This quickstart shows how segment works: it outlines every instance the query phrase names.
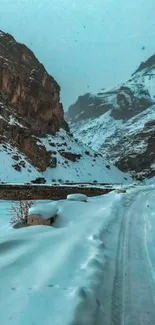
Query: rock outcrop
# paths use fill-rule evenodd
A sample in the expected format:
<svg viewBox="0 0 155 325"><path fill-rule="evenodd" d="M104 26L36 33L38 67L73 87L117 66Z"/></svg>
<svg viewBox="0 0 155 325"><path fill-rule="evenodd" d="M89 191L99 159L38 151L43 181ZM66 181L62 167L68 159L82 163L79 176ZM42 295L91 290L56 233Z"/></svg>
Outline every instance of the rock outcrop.
<svg viewBox="0 0 155 325"><path fill-rule="evenodd" d="M77 100L74 104L70 106L65 116L66 120L73 122L73 123L76 122L83 120L87 120L89 118L94 118L99 117L99 116L107 111L112 108L112 105L105 102L105 105L103 102L102 96L100 99L100 96L94 96L89 93L86 94L82 96L79 96Z"/></svg>
<svg viewBox="0 0 155 325"><path fill-rule="evenodd" d="M11 35L1 32L0 33L0 138L1 142L8 141L26 155L33 165L43 172L47 167L51 166L55 167L55 161L45 147L38 143L38 136L43 136L46 134L50 134L54 135L61 128L69 130L68 126L64 119L64 114L62 105L60 101L60 88L54 79L47 72L44 67L37 59L30 49L29 49L24 45L17 43Z"/></svg>
<svg viewBox="0 0 155 325"><path fill-rule="evenodd" d="M71 124L76 123L80 121L87 120L90 118L95 118L99 117L108 111L110 111L111 116L116 120L120 120L122 119L126 121L134 116L139 113L145 110L155 102L151 98L148 91L141 84L137 85L136 89L132 89L129 85L124 84L119 88L108 91L101 92L95 95L89 93L79 97L75 103L71 105L65 115L66 120Z"/></svg>
<svg viewBox="0 0 155 325"><path fill-rule="evenodd" d="M67 125L64 120L64 114L62 106L60 102L60 88L52 76L50 76L31 51L24 45L17 43L13 37L8 34L0 33L0 88L1 98L6 104L11 106L13 112L24 118L24 122L35 132L40 133L42 132L51 134L55 134L61 127L67 129Z"/></svg>

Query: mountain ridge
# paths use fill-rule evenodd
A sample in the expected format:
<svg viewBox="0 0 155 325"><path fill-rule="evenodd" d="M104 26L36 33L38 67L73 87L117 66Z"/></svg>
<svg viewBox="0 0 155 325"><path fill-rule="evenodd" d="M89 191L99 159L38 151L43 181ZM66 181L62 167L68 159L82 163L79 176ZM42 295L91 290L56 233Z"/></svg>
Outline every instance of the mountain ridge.
<svg viewBox="0 0 155 325"><path fill-rule="evenodd" d="M69 107L68 111L65 116L75 137L76 137L95 150L99 150L103 155L107 159L118 167L123 171L129 171L137 178L142 179L146 177L151 177L155 175L154 162L155 164L154 149L155 144L154 141L154 122L155 118L154 114L155 106L155 55L142 63L128 81L114 88L98 92L98 94L87 94L87 101L83 106L83 97L79 97L75 104ZM88 107L91 107L90 112ZM139 118L139 123L137 122Z"/></svg>

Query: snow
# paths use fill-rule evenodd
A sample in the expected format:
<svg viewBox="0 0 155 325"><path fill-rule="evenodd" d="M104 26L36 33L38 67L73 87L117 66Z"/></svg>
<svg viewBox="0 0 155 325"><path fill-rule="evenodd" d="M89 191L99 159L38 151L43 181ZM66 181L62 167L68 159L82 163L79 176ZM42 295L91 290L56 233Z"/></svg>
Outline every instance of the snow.
<svg viewBox="0 0 155 325"><path fill-rule="evenodd" d="M55 136L47 135L47 138L38 138L46 148L48 152L52 150L50 143L53 143L53 148L56 152L55 156L57 160L57 168L47 168L43 174L46 179L51 180L69 181L80 182L91 182L95 181L107 183L111 182L114 183L128 183L132 182L132 180L128 173L125 174L112 165L109 165L109 162L107 161L101 156L96 157L94 151L87 146L79 142L80 141L76 142L74 138L70 137L65 131L61 129ZM81 155L81 158L74 162L71 161L64 158L60 153L61 150L67 152L75 153L76 154ZM85 152L89 151L88 156ZM109 166L109 168L106 167Z"/></svg>
<svg viewBox="0 0 155 325"><path fill-rule="evenodd" d="M146 97L150 96L153 102L155 102L155 87L154 89L155 81L155 67L151 67L150 69L144 69L141 71L135 74L126 84L139 98L141 95L141 89L142 91L144 90L148 92L148 96L147 94Z"/></svg>
<svg viewBox="0 0 155 325"><path fill-rule="evenodd" d="M147 185L155 184L155 175L154 177L147 179L144 180L144 184ZM154 167L155 169L155 166Z"/></svg>
<svg viewBox="0 0 155 325"><path fill-rule="evenodd" d="M54 136L49 135L45 138L37 138L38 141L38 145L44 145L48 151L50 151L53 157L53 151L57 161L57 168L47 168L44 172L40 172L28 161L27 157L16 148L7 143L7 138L5 143L0 145L0 158L1 162L0 177L0 182L14 183L18 184L27 183L39 177L45 177L47 185L53 182L59 183L68 181L80 183L81 182L86 182L86 183L95 181L107 183L130 183L132 180L129 174L121 173L118 169L111 165L109 170L106 166L110 164L100 156L97 157L95 152L68 135L63 129ZM64 157L61 153L66 152L80 156L78 159L74 162ZM17 164L20 169L21 166L21 170L15 170ZM10 118L11 123L17 122ZM25 163L25 168L22 163L20 166L20 162ZM17 155L17 160L13 157Z"/></svg>
<svg viewBox="0 0 155 325"><path fill-rule="evenodd" d="M27 128L22 124L14 117L10 115L9 118L8 124L9 123L11 125L17 125L21 127L22 128Z"/></svg>
<svg viewBox="0 0 155 325"><path fill-rule="evenodd" d="M104 155L106 148L107 143L115 145L124 135L127 140L130 136L143 130L145 123L155 118L155 111L153 105L143 112L138 114L124 123L123 120L117 120L113 119L111 115L111 110L102 115L98 118L92 120L88 120L88 121L84 123L80 122L75 125L71 127L73 132L78 139L82 141L93 149L97 151L101 150ZM128 148L131 150L135 149L137 153L143 149L145 151L147 144L144 140L139 143L135 144L134 148Z"/></svg>
<svg viewBox="0 0 155 325"><path fill-rule="evenodd" d="M58 208L58 214L54 227L36 226L15 230L8 224L11 217L7 212L12 202L0 201L0 246L1 252L0 275L0 305L1 325L26 325L31 324L44 325L62 325L81 324L79 325L110 324L109 318L123 312L118 303L120 295L122 298L126 319L130 319L133 310L136 320L133 325L139 324L139 315L147 309L146 316L154 311L154 303L150 283L154 277L154 235L155 223L154 219L155 201L155 185L145 186L126 186L127 193L118 194L114 191L104 196L89 198L87 203L66 200L54 201L39 201L36 205L36 209L48 210L50 205ZM141 304L136 302L141 294ZM115 263L118 267L116 271L117 279L115 276ZM146 293L149 300L146 307ZM133 290L128 290L129 282ZM122 284L125 289L122 294ZM147 323L154 324L148 321Z"/></svg>
<svg viewBox="0 0 155 325"><path fill-rule="evenodd" d="M152 100L155 101L155 69L151 72L153 72L153 75L149 76L150 75L145 76L144 84L145 84L146 89L148 89L150 95Z"/></svg>
<svg viewBox="0 0 155 325"><path fill-rule="evenodd" d="M97 305L96 301L101 297L104 291L102 284L104 271L107 260L107 251L104 246L104 237L111 221L115 219L115 209L113 206L114 202L120 205L121 195L110 194L110 195L89 199L88 203L79 202L64 200L51 203L59 209L58 217L54 227L36 226L15 230L10 228L6 210L9 203L4 201L0 203L1 220L0 223L0 238L1 258L0 271L1 275L0 280L0 298L1 302L0 306L1 324L6 325L21 325L33 324L42 325L44 324L49 325L53 324L58 325L69 325L78 321L80 325L88 325L92 324ZM46 204L49 208L50 202L42 202L42 207L46 212Z"/></svg>
<svg viewBox="0 0 155 325"><path fill-rule="evenodd" d="M145 140L140 136L138 140L138 134L142 132L144 128L146 123L150 121L155 120L155 105L152 105L147 109L127 121L123 122L123 120L117 120L113 119L111 115L111 110L102 115L98 118L94 119L90 119L86 121L75 124L70 127L72 131L78 139L88 145L93 149L97 151L100 150L105 158L109 157L110 162L114 164L119 157L124 154L124 147L126 154L134 155L138 153L141 154L146 151L148 144ZM133 145L131 147L131 142L128 140L131 139L132 141L132 137L136 139ZM118 145L120 141L123 141L123 146ZM147 130L144 131L149 133L149 129ZM153 129L153 125L151 128Z"/></svg>
<svg viewBox="0 0 155 325"><path fill-rule="evenodd" d="M42 174L35 169L27 160L25 156L16 149L9 144L6 145L5 149L1 143L0 148L0 160L1 164L0 173L0 181L11 183L25 183L37 178L38 177L42 177ZM21 171L17 171L13 166L19 163L20 161L24 161L25 163L25 167L21 167ZM12 156L17 155L19 156L19 161L14 160Z"/></svg>
<svg viewBox="0 0 155 325"><path fill-rule="evenodd" d="M129 156L133 157L137 155L145 152L148 146L149 129L145 128L145 124L150 121L155 119L155 67L150 67L132 75L128 81L110 90L106 89L100 93L101 95L96 94L96 98L101 98L103 103L112 104L117 110L117 93L124 95L128 103L131 104L131 100L130 95L121 88L122 87L128 88L132 92L135 97L147 100L150 102L150 107L126 121L120 120L115 120L111 115L111 110L96 118L93 117L86 120L71 124L70 123L71 130L76 137L82 142L89 146L94 150L102 152L103 156L113 164L114 164L118 161L120 157L125 159L125 156ZM144 138L141 133L147 134Z"/></svg>
<svg viewBox="0 0 155 325"><path fill-rule="evenodd" d="M88 198L87 197L86 195L82 194L71 194L67 196L67 200L76 201L82 201L86 202Z"/></svg>
<svg viewBox="0 0 155 325"><path fill-rule="evenodd" d="M58 208L50 202L51 203L49 203L45 205L41 204L42 205L38 206L39 205L31 207L28 212L28 215L39 215L44 219L46 220L56 216L58 211Z"/></svg>
<svg viewBox="0 0 155 325"><path fill-rule="evenodd" d="M75 125L71 125L71 128L73 133L79 140L84 142L87 145L91 146L92 150L99 151L106 140L106 139L110 137L114 134L116 130L122 126L123 122L123 120L114 120L111 115L111 110L110 110L99 117L94 119L90 119L86 121L76 123ZM115 139L112 140L115 141Z"/></svg>

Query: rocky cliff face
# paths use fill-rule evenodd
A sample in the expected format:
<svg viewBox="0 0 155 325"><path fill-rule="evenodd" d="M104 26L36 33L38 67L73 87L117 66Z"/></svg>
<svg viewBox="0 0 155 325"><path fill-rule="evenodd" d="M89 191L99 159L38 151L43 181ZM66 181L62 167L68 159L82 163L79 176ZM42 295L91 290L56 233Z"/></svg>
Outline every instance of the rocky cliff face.
<svg viewBox="0 0 155 325"><path fill-rule="evenodd" d="M137 70L128 81L116 88L109 90L102 90L97 94L93 95L81 96L69 109L66 115L67 122L69 121L71 129L75 136L95 150L100 150L104 156L123 171L131 171L136 177L140 178L150 177L155 175L155 88L155 54L145 62L141 64ZM85 103L83 100L85 97Z"/></svg>
<svg viewBox="0 0 155 325"><path fill-rule="evenodd" d="M1 141L5 139L9 139L9 142L17 146L20 151L27 155L31 162L42 171L48 166L50 166L52 158L43 146L40 146L36 137L41 136L48 133L54 135L61 127L68 131L68 126L64 119L64 114L62 106L60 102L60 88L52 76L50 76L31 51L24 45L17 43L11 35L1 32L0 33L0 115L0 133Z"/></svg>
<svg viewBox="0 0 155 325"><path fill-rule="evenodd" d="M93 95L89 93L79 97L75 103L70 106L65 116L66 120L71 124L80 121L88 120L90 118L96 118L102 115L108 111L110 111L110 115L116 120L120 120L122 119L125 121L131 118L137 114L145 110L149 107L155 102L155 98L151 98L149 92L142 83L137 83L136 80L137 75L135 75L135 78L130 79L130 81L120 86L120 88L115 88L111 90L105 91L101 91L97 94Z"/></svg>
<svg viewBox="0 0 155 325"><path fill-rule="evenodd" d="M99 117L99 116L107 111L112 108L112 107L111 103L107 103L105 99L105 105L102 98L103 97L92 95L91 93L87 93L87 94L78 97L77 101L72 105L71 105L66 113L66 120L70 121L72 123L77 122L82 120L86 120L93 117L94 118Z"/></svg>
<svg viewBox="0 0 155 325"><path fill-rule="evenodd" d="M0 32L0 88L1 98L6 104L11 106L13 112L24 118L25 123L35 132L39 133L41 132L53 134L62 127L67 129L67 125L64 120L64 115L62 105L60 102L60 88L54 79L47 72L43 66L39 62L31 51L25 46L16 42L12 36Z"/></svg>

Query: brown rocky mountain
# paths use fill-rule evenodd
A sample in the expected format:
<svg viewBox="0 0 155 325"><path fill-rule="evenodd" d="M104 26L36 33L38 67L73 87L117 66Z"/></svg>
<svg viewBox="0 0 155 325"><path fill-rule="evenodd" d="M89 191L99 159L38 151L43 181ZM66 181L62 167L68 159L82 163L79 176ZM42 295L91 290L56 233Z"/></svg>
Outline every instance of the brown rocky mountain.
<svg viewBox="0 0 155 325"><path fill-rule="evenodd" d="M60 88L54 79L48 74L43 65L39 63L39 62L30 49L29 49L24 45L17 43L13 37L7 34L1 32L0 37L0 85L1 97L7 104L11 106L13 112L24 118L25 123L35 132L39 134L41 132L54 134L62 127L68 131L67 123L64 120L64 114L62 106L60 102Z"/></svg>
<svg viewBox="0 0 155 325"><path fill-rule="evenodd" d="M54 78L48 74L44 67L30 50L25 45L17 43L12 36L1 31L0 34L0 163L0 181L23 182L33 180L37 177L44 177L49 182L56 180L81 181L90 181L97 180L118 182L124 180L124 174L111 165L111 170L105 166L109 165L104 160L102 156L95 153L74 139L64 118L64 114L62 105L60 101L60 88Z"/></svg>
<svg viewBox="0 0 155 325"><path fill-rule="evenodd" d="M24 153L36 167L38 167L40 171L44 171L48 165L50 166L52 158L43 146L38 145L36 136L41 135L45 133L54 134L62 127L68 131L68 126L64 119L64 114L62 106L60 102L60 88L54 79L50 76L31 51L24 45L17 43L11 35L0 32L0 113L3 118L0 119L0 135L1 139L7 138L12 146L16 145L20 151ZM13 120L14 118L15 123L9 123L8 121ZM31 136L33 131L34 138Z"/></svg>
<svg viewBox="0 0 155 325"><path fill-rule="evenodd" d="M155 176L155 54L145 62L141 63L137 70L127 82L115 88L108 90L102 90L97 94L88 94L79 97L75 104L71 105L66 114L66 118L74 135L80 140L95 150L100 151L104 157L123 171L129 171L137 178L142 179L142 178Z"/></svg>

